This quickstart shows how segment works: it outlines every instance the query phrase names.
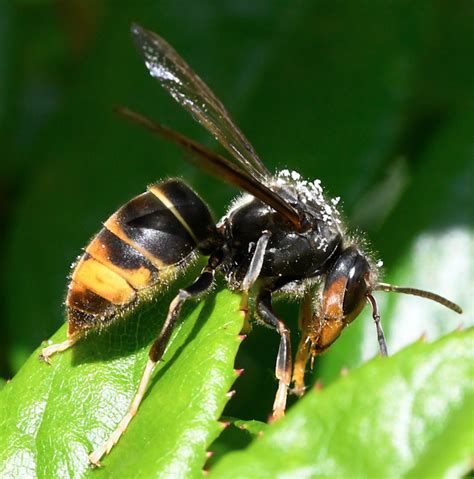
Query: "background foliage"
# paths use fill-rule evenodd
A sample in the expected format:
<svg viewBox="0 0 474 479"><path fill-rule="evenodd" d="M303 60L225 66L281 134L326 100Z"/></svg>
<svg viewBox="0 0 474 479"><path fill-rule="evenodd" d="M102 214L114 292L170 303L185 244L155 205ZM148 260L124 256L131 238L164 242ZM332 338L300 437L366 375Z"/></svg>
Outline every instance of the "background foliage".
<svg viewBox="0 0 474 479"><path fill-rule="evenodd" d="M270 169L293 168L310 178L321 178L331 196L341 196L348 223L366 232L375 256L384 260L387 281L430 289L450 297L466 308L463 319L421 299L379 295L389 348L394 353L424 334L432 341L462 324L472 324L472 251L474 124L473 5L467 1L318 2L242 1L161 1L119 2L26 0L0 3L0 140L3 148L0 166L0 201L1 241L0 362L3 378L11 378L41 341L51 335L63 322L62 304L69 266L105 218L123 202L142 191L147 183L170 176L182 176L197 189L220 217L235 191L185 165L181 152L118 119L111 110L115 104L123 104L143 112L215 148L214 141L149 78L128 37L131 20L155 30L168 39L221 98ZM257 326L238 352L237 365L246 369L225 412L230 416L265 421L271 406L275 383L272 370L278 342L274 334ZM354 368L376 354L376 337L367 311L318 363L314 377L327 385L338 382L341 368ZM214 447L217 452L245 446L253 439L226 433ZM283 304L278 307L296 334L296 306Z"/></svg>

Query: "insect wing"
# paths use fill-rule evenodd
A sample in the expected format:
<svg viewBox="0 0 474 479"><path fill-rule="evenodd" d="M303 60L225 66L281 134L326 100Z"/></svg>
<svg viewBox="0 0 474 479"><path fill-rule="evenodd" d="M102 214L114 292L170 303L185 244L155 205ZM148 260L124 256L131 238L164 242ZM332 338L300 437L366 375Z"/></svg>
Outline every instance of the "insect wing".
<svg viewBox="0 0 474 479"><path fill-rule="evenodd" d="M211 132L216 139L226 148L239 166L261 181L270 176L269 171L258 157L255 151L247 139L233 121L225 108L204 82L200 79L180 56L166 41L156 34L134 23L131 29L132 37L137 48L143 56L147 67L152 77L156 78L178 103L188 110L197 121Z"/></svg>
<svg viewBox="0 0 474 479"><path fill-rule="evenodd" d="M301 227L301 221L297 210L292 206L283 198L260 181L238 166L222 156L177 132L157 123L142 115L125 107L118 107L116 111L126 118L158 135L163 137L191 152L191 156L186 157L185 159L220 179L225 181L249 193L275 209L277 211L298 229Z"/></svg>

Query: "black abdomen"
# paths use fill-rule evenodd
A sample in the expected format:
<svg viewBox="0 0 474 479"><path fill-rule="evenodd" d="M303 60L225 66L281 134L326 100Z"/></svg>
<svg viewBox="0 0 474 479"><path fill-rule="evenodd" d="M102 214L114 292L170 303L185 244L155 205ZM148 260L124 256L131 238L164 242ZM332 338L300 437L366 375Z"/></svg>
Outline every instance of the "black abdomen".
<svg viewBox="0 0 474 479"><path fill-rule="evenodd" d="M146 192L136 197L124 205L104 223L104 227L89 244L73 271L66 301L69 315L69 335L80 329L85 329L97 326L99 316L101 325L119 312L132 305L138 298L137 293L159 284L164 284L187 264L195 251L205 253L216 240L217 234L213 220L206 204L186 185L178 180L170 180L160 183L151 185Z"/></svg>

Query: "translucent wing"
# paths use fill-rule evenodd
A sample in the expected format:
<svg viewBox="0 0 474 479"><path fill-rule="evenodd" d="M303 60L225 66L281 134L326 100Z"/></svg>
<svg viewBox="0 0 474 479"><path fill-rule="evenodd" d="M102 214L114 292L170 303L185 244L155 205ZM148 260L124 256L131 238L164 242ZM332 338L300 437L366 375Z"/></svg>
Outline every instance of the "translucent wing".
<svg viewBox="0 0 474 479"><path fill-rule="evenodd" d="M207 86L193 71L189 66L167 42L156 34L134 23L131 29L132 37L137 48L143 56L147 67L151 75L158 80L177 102L187 109L198 122L210 131L223 147L227 149L238 165L260 181L269 177L270 173L258 157L252 146L240 130L235 124L222 104Z"/></svg>
<svg viewBox="0 0 474 479"><path fill-rule="evenodd" d="M157 123L138 113L123 107L118 107L117 111L126 118L160 136L164 137L189 151L193 155L185 158L188 161L195 164L209 173L249 193L275 209L285 218L294 225L298 231L301 227L301 220L297 210L286 201L260 181L246 171L220 155L177 132Z"/></svg>

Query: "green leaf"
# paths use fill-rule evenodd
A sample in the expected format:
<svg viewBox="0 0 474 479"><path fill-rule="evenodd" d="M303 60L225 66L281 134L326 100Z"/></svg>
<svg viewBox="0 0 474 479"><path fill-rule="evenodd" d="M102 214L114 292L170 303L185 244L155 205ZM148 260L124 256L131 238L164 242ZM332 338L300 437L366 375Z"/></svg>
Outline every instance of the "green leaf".
<svg viewBox="0 0 474 479"><path fill-rule="evenodd" d="M129 317L99 335L90 335L69 351L53 357L50 367L38 360L39 348L12 381L3 388L0 397L0 477L87 477L90 473L87 455L107 438L127 411L146 361L149 344L161 324L170 299L168 294L155 305L146 305ZM172 338L163 360L157 367L151 385L139 412L120 442L103 462L104 468L93 472L93 477L155 477L161 474L170 477L189 477L200 474L206 459L206 449L223 428L217 421L228 398L226 394L237 376L233 369L234 358L240 343L239 334L243 320L238 312L239 296L224 291L184 310L183 319ZM61 341L66 336L64 326L52 337L53 341Z"/></svg>
<svg viewBox="0 0 474 479"><path fill-rule="evenodd" d="M388 3L318 0L235 2L152 0L129 2L118 7L112 2L64 2L58 22L57 2L50 0L0 8L0 68L1 79L0 134L4 144L0 180L0 218L6 229L0 240L4 257L0 346L0 367L7 378L19 369L35 347L64 321L62 304L68 267L106 217L153 181L171 176L183 176L221 216L234 190L186 165L179 150L117 119L111 112L115 104L126 104L216 149L211 137L184 112L148 76L128 36L132 19L160 33L179 51L222 100L271 170L289 167L312 179L320 178L330 194L341 197L343 212L350 218L349 229L361 227L387 267L387 281L432 289L470 308L462 318L420 299L378 294L391 354L425 332L431 341L462 323L472 325L472 204L472 140L473 122L472 2L461 0L455 9L449 2L415 2L400 0ZM277 333L256 327L239 352L236 366L246 369L225 412L234 417L265 420L269 415L275 391L274 363L279 341ZM313 377L326 385L339 380L341 368L353 369L376 354L377 344L370 313L366 310L318 362ZM217 463L227 451L248 446L254 437L231 426L212 445ZM292 331L292 339L297 345L297 308L279 303L276 308ZM136 462L166 438L160 436L136 454ZM143 362L134 368L131 382L135 385L142 368ZM159 324L155 324L140 344L147 345ZM106 459L107 468L94 474L107 474L116 452ZM128 461L127 452L120 444L117 450ZM119 357L107 355L103 359L117 361ZM31 401L33 411L43 403ZM119 466L111 470L121 477ZM129 348L124 356L137 352ZM69 466L74 475L76 463Z"/></svg>
<svg viewBox="0 0 474 479"><path fill-rule="evenodd" d="M225 416L220 419L228 426L213 443L209 449L210 458L206 464L206 470L209 470L227 454L233 451L244 449L257 437L262 436L269 425L260 421L252 420L244 420Z"/></svg>
<svg viewBox="0 0 474 479"><path fill-rule="evenodd" d="M269 425L260 421L253 420L249 420L231 419L232 424L236 427L242 430L247 431L252 435L259 436L263 434Z"/></svg>
<svg viewBox="0 0 474 479"><path fill-rule="evenodd" d="M266 430L265 434L244 451L229 454L212 469L210 478L246 478L389 477L458 477L469 470L470 462L474 449L472 426L474 419L474 394L473 373L474 329L464 332L455 332L432 344L417 342L391 358L378 358L353 371L321 391L311 390L298 402L284 419Z"/></svg>

